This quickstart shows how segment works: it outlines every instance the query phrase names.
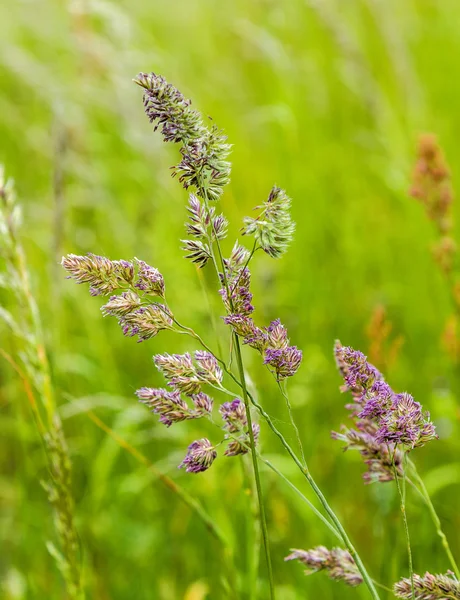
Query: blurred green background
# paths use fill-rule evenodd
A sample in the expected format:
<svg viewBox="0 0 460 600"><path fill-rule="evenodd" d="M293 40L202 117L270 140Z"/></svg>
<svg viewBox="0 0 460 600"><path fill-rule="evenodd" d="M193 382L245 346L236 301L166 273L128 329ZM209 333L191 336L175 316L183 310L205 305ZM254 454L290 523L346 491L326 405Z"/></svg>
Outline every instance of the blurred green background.
<svg viewBox="0 0 460 600"><path fill-rule="evenodd" d="M405 543L394 484L363 486L360 456L343 453L329 433L347 420L332 354L334 338L368 351L366 328L377 306L384 305L395 336L403 336L404 345L385 375L396 390L410 392L432 412L441 439L414 453L456 554L460 555L459 368L441 348L440 337L452 309L446 284L429 251L435 234L420 205L407 196L419 133L436 132L450 163L454 187L459 188L460 6L456 0L292 0L214 1L3 0L0 4L0 161L15 180L24 211L23 239L46 332L48 349L73 462L73 484L89 599L186 600L220 599L221 553L200 521L166 488L86 417L89 408L199 498L231 539L243 574L248 561L246 542L251 523L239 459L219 459L205 475L191 476L176 469L190 441L209 433L201 421L178 424L167 431L132 395L139 386L163 384L150 359L155 352L182 352L196 348L183 336L165 334L143 344L124 338L114 320L100 318L101 301L65 279L59 263L62 253L98 253L114 259L137 256L159 268L166 280L169 303L179 320L194 327L215 345L202 284L193 265L181 257L187 196L168 171L177 160L178 150L155 136L143 113L140 90L130 81L141 70L161 73L227 132L233 147L232 181L221 204L232 225L224 248L229 252L245 214L266 198L273 183L291 194L297 230L290 252L278 262L258 254L253 265L253 291L260 325L279 316L304 354L303 365L289 388L312 472L342 518L374 577L387 585L407 574ZM63 599L62 580L44 544L55 536L49 506L38 480L46 474L44 456L20 382L5 361L0 364L1 448L1 597L9 599ZM305 598L368 598L365 588L352 590L321 575L304 578L300 565L282 562L290 548L336 543L328 531L271 472L263 472L278 598L285 600ZM414 493L408 493L415 571L445 572L448 566L428 514ZM261 401L295 445L282 397L255 353L245 353L246 364ZM262 425L261 449L311 497L310 493L268 429ZM16 349L6 329L0 329L1 346L13 354ZM208 290L216 284L210 269L203 273ZM210 298L215 315L223 314L218 296Z"/></svg>

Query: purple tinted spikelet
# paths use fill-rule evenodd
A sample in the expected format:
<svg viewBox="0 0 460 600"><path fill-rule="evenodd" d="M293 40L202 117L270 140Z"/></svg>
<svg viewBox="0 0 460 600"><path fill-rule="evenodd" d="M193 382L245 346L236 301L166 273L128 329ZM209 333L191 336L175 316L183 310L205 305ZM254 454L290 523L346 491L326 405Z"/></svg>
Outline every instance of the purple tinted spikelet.
<svg viewBox="0 0 460 600"><path fill-rule="evenodd" d="M217 453L214 447L206 437L191 443L188 448L186 456L179 466L179 468L185 468L188 473L197 473L205 471L209 468L217 457Z"/></svg>
<svg viewBox="0 0 460 600"><path fill-rule="evenodd" d="M252 294L249 290L251 276L249 269L245 267L230 277L227 274L227 282L230 293L230 297L224 284L224 279L222 275L220 277L223 286L219 292L221 295L226 309L228 313L242 316L246 316L252 313L254 310L252 303Z"/></svg>
<svg viewBox="0 0 460 600"><path fill-rule="evenodd" d="M234 456L246 454L250 449L250 437L247 428L247 422L246 409L242 400L237 398L230 402L223 403L219 409L221 415L224 422L224 429L227 433L225 437L228 442L227 448L224 454L226 456ZM255 444L257 444L260 431L260 425L253 423L252 430Z"/></svg>
<svg viewBox="0 0 460 600"><path fill-rule="evenodd" d="M222 371L216 359L211 353L203 351L197 351L195 354L195 365L190 354L186 353L182 355L176 354L166 354L154 356L154 363L172 387L179 390L187 395L198 394L204 384L219 385L222 379L223 375Z"/></svg>
<svg viewBox="0 0 460 600"><path fill-rule="evenodd" d="M192 401L196 409L200 416L211 415L213 407L213 399L209 396L202 392L200 392L191 396Z"/></svg>
<svg viewBox="0 0 460 600"><path fill-rule="evenodd" d="M117 295L111 296L108 302L100 308L103 316L114 316L119 318L135 311L141 306L141 300L138 295L131 291L127 291Z"/></svg>
<svg viewBox="0 0 460 600"><path fill-rule="evenodd" d="M308 567L305 571L306 576L323 570L326 571L331 580L342 581L353 588L364 582L354 560L348 551L340 548L334 548L330 550L323 546L318 546L308 551L297 549L292 549L290 555L285 558L285 561L297 560Z"/></svg>
<svg viewBox="0 0 460 600"><path fill-rule="evenodd" d="M275 349L283 349L287 347L289 343L289 340L287 336L287 332L286 328L282 325L280 319L276 319L270 323L267 329L268 341L270 348Z"/></svg>
<svg viewBox="0 0 460 600"><path fill-rule="evenodd" d="M191 409L188 404L182 399L179 390L168 391L161 388L151 388L143 387L135 392L140 401L150 407L154 413L160 415L160 421L168 427L172 424L180 421L194 419L209 415L212 410L213 401L210 397L202 393L192 396L192 400L195 408Z"/></svg>
<svg viewBox="0 0 460 600"><path fill-rule="evenodd" d="M174 86L170 84L162 77L154 73L139 73L134 82L144 89L144 108L150 122L155 124L154 130L160 128L164 141L180 143L182 159L173 169L173 175L178 175L178 179L185 189L192 186L196 188L196 194L202 194L205 189L207 196L210 200L218 200L222 193L225 186L229 181L230 171L230 164L227 160L230 151L230 147L225 136L214 126L206 127L200 114L191 108L191 101L187 99Z"/></svg>
<svg viewBox="0 0 460 600"><path fill-rule="evenodd" d="M224 427L228 432L233 433L243 430L247 425L247 421L245 405L240 399L237 398L232 401L223 403L220 407L219 411L225 423Z"/></svg>
<svg viewBox="0 0 460 600"><path fill-rule="evenodd" d="M250 450L250 437L248 432L245 433L237 437L231 436L233 437L227 436L226 437L229 441L226 449L224 455L229 457L247 454ZM254 422L252 425L253 436L254 440L254 444L257 445L260 431L260 426Z"/></svg>
<svg viewBox="0 0 460 600"><path fill-rule="evenodd" d="M154 361L155 365L172 387L188 395L196 394L200 392L201 388L201 381L197 374L190 354L186 353L182 355L176 354L171 355L166 353L162 355L154 355Z"/></svg>
<svg viewBox="0 0 460 600"><path fill-rule="evenodd" d="M144 341L156 336L162 330L173 329L173 318L167 306L160 304L149 304L151 305L142 306L135 311L131 312L120 318L119 323L122 328L123 334L128 337L138 336L138 342Z"/></svg>
<svg viewBox="0 0 460 600"><path fill-rule="evenodd" d="M381 415L379 423L380 427L376 435L376 439L381 443L390 443L401 444L413 448L422 446L429 441L437 438L434 425L430 420L430 416L429 412L423 412L420 403L416 402L410 394L406 393L394 394L391 409Z"/></svg>
<svg viewBox="0 0 460 600"><path fill-rule="evenodd" d="M343 391L350 391L357 403L361 404L367 390L376 382L384 379L378 370L367 362L367 358L364 354L349 347L345 347L337 340L334 347L336 363L340 373L344 380L344 386L340 389Z"/></svg>
<svg viewBox="0 0 460 600"><path fill-rule="evenodd" d="M150 407L154 413L160 415L160 421L168 427L172 424L178 422L192 418L196 416L188 406L186 402L181 399L180 392L176 390L170 392L161 388L148 388L144 387L135 392L140 401Z"/></svg>
<svg viewBox="0 0 460 600"><path fill-rule="evenodd" d="M426 572L424 576L414 574L413 580L415 596L415 600L437 600L460 599L460 582L450 573L443 575L434 575ZM413 597L412 592L411 580L407 578L403 578L394 585L394 593L396 597L405 600L409 600Z"/></svg>
<svg viewBox="0 0 460 600"><path fill-rule="evenodd" d="M116 290L132 284L134 276L134 267L132 263L127 261L122 260L112 261L105 257L90 254L83 256L69 254L62 258L61 264L68 274L68 278L74 279L79 284L86 283L90 283L90 292L92 296L112 294Z"/></svg>
<svg viewBox="0 0 460 600"><path fill-rule="evenodd" d="M206 351L196 351L194 356L197 367L196 371L201 380L211 383L220 384L223 377L223 373L214 355Z"/></svg>
<svg viewBox="0 0 460 600"><path fill-rule="evenodd" d="M145 292L147 294L164 298L165 290L165 286L164 279L160 272L156 268L152 267L143 261L135 258L138 268L137 278L134 287L141 291Z"/></svg>
<svg viewBox="0 0 460 600"><path fill-rule="evenodd" d="M200 240L181 240L183 244L182 248L186 253L185 257L190 260L201 268L203 268L211 258L212 256L211 250L209 244Z"/></svg>
<svg viewBox="0 0 460 600"><path fill-rule="evenodd" d="M291 201L283 189L273 187L267 200L263 205L255 208L262 209L261 214L256 218L245 217L244 222L243 235L253 235L258 246L264 250L268 255L274 258L279 258L287 249L293 237L295 225L291 218L290 213Z"/></svg>
<svg viewBox="0 0 460 600"><path fill-rule="evenodd" d="M350 429L342 425L341 432L332 432L330 437L345 442L344 451L351 449L358 450L363 458L368 470L363 476L365 483L382 482L386 482L394 480L394 472L393 461L399 477L403 475L402 463L403 461L403 453L392 444L385 444L379 443L376 439L376 434L378 430L378 426L369 419L361 419L356 422L356 429Z"/></svg>
<svg viewBox="0 0 460 600"><path fill-rule="evenodd" d="M276 349L268 348L265 353L264 364L268 365L273 368L278 382L294 375L300 366L302 359L302 352L295 346L291 346L283 349Z"/></svg>

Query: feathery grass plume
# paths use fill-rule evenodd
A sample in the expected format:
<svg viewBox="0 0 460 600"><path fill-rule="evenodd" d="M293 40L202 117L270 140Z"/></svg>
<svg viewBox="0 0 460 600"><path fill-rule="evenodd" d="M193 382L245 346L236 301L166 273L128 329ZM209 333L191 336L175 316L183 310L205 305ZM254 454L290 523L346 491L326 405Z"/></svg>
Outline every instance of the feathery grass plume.
<svg viewBox="0 0 460 600"><path fill-rule="evenodd" d="M194 187L197 195L202 196L204 189L209 200L218 200L229 181L231 166L227 159L230 152L230 146L227 142L227 138L214 125L209 128L205 126L202 117L199 112L191 108L191 101L185 98L180 91L162 77L153 73L140 73L133 81L144 89L144 106L146 114L151 123L155 124L155 130L161 127L161 131L164 141L180 143L182 159L179 164L173 167L173 175L177 175L184 188Z"/></svg>
<svg viewBox="0 0 460 600"><path fill-rule="evenodd" d="M340 548L334 548L330 550L323 546L318 546L310 550L292 549L290 554L283 560L287 561L296 560L308 567L305 571L306 576L323 570L326 571L330 579L338 581L342 581L351 587L355 587L363 583L363 579L361 576L356 564L351 555L348 551Z"/></svg>
<svg viewBox="0 0 460 600"><path fill-rule="evenodd" d="M19 237L19 230L21 221L20 208L16 201L12 180L4 181L3 168L0 165L0 256L3 260L5 269L2 285L15 296L16 304L16 312L14 316L2 308L0 315L16 336L18 344L17 356L9 359L12 365L16 365L16 360L24 365L26 374L22 375L22 369L16 368L25 381L26 390L39 434L42 438L47 458L50 479L41 483L47 492L49 501L53 509L55 526L59 544L48 542L47 547L54 558L65 582L67 597L72 600L83 600L84 594L81 578L81 564L79 543L74 521L74 505L71 488L71 464L66 442L55 403L53 386L46 351L44 345L44 337L38 308L30 286L27 262ZM39 403L35 399L35 393L39 397Z"/></svg>
<svg viewBox="0 0 460 600"><path fill-rule="evenodd" d="M270 256L274 258L278 258L287 251L288 247L292 240L295 229L295 225L290 216L291 200L284 190L274 186L271 191L267 200L263 205L257 206L255 210L262 209L261 213L257 218L245 217L244 222L245 226L242 231L244 235L253 235L257 246L261 248Z"/></svg>
<svg viewBox="0 0 460 600"><path fill-rule="evenodd" d="M456 599L460 600L460 583L450 571L444 575L440 574L434 575L427 572L422 576L414 573L414 591L416 600L443 600ZM396 597L405 600L409 600L413 597L411 583L410 579L404 578L394 585L394 593Z"/></svg>

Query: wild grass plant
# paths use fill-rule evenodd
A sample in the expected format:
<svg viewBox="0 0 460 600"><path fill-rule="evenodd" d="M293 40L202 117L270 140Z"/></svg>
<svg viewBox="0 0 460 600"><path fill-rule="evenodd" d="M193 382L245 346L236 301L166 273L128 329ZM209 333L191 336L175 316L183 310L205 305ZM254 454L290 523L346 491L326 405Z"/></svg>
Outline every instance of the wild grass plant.
<svg viewBox="0 0 460 600"><path fill-rule="evenodd" d="M304 358L297 372L288 382L289 401L311 471L375 581L388 587L401 579L401 593L416 593L453 594L453 576L437 576L453 569L436 531L444 533L454 558L458 556L458 360L454 313L455 251L449 278L426 249L438 235L415 201L408 197L418 132L435 131L450 163L449 181L456 190L458 155L455 137L458 94L455 76L458 52L454 3L357 2L346 6L336 2L248 3L216 4L179 2L175 10L161 1L148 8L136 0L130 4L105 2L48 3L33 11L33 2L0 5L1 160L16 182L25 217L21 235L43 327L42 335L72 466L73 512L78 530L80 566L87 598L221 598L232 592L268 598L269 590L250 455L223 457L224 443L210 469L195 475L178 468L192 440L218 441L219 429L205 418L190 418L165 428L133 395L141 386L172 391L150 361L150 355L201 351L199 340L166 329L149 342L123 338L112 318L101 319L93 299L63 279L59 258L68 251L84 256L91 252L114 259L136 256L158 268L165 278L168 304L177 320L194 330L218 357L228 354L229 327L219 317L225 313L211 261L201 270L183 258L180 239L195 239L184 232L187 198L167 169L177 158L177 144L163 144L145 125L132 72L153 65L184 88L188 97L226 131L233 145L231 182L216 206L229 219L228 238L220 241L226 258L236 237L251 252L253 239L238 232L246 215L267 199L273 181L288 191L296 231L289 251L276 261L258 249L250 261L255 324L262 329L279 316ZM40 481L47 478L46 457L27 403L22 380L5 359L0 362L2 448L1 595L10 598L63 598L63 580L45 547L46 539L60 545ZM328 434L344 421L348 430L365 433L341 410L331 346L336 337L363 350L394 390L407 390L431 412L439 438L410 452L439 518L430 513L411 465L407 469L405 503L415 575L411 578L396 481L360 485L360 452L342 454ZM328 579L346 547L305 502L322 511L299 469L253 406L253 417L261 427L258 442L260 478L266 513L276 597L366 598L369 588ZM249 392L263 407L296 455L303 460L285 401L258 351L241 345ZM3 326L0 346L26 374L18 352L22 344ZM0 304L17 317L18 306L11 291L1 289ZM214 398L214 421L222 424L218 407L228 399L209 386L204 392ZM308 566L283 561L290 547L299 549ZM451 238L456 240L457 204L450 202ZM303 577L316 558L324 573ZM224 373L223 384L241 398L237 385ZM349 560L342 558L342 576L354 578ZM381 598L394 597L394 592L376 587Z"/></svg>

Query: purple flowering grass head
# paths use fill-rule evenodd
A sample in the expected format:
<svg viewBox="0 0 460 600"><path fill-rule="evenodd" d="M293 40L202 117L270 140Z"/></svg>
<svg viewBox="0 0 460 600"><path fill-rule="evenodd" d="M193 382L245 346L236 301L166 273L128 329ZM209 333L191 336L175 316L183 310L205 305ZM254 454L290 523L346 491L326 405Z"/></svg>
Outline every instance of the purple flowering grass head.
<svg viewBox="0 0 460 600"><path fill-rule="evenodd" d="M173 329L173 318L167 306L155 303L143 306L136 310L127 314L120 318L119 323L125 336L132 337L137 336L139 343L154 337L162 330Z"/></svg>
<svg viewBox="0 0 460 600"><path fill-rule="evenodd" d="M198 366L197 371L199 377L209 382L212 382L218 384L222 381L223 375L222 369L220 367L217 360L214 355L207 351L196 351L194 357Z"/></svg>
<svg viewBox="0 0 460 600"><path fill-rule="evenodd" d="M180 392L176 390L170 391L160 388L149 388L143 387L135 392L140 401L150 407L154 413L160 415L160 421L168 427L174 423L193 418L193 414L185 401L181 397Z"/></svg>
<svg viewBox="0 0 460 600"><path fill-rule="evenodd" d="M377 381L382 381L383 377L377 369L367 361L367 357L361 352L342 345L339 341L335 342L334 352L337 366L341 375L344 380L344 385L341 391L350 391L355 399L360 402L368 389Z"/></svg>
<svg viewBox="0 0 460 600"><path fill-rule="evenodd" d="M147 294L164 298L165 292L165 284L164 279L160 272L156 268L152 267L143 261L135 258L138 267L137 278L134 287Z"/></svg>
<svg viewBox="0 0 460 600"><path fill-rule="evenodd" d="M429 412L423 412L421 404L415 401L411 395L407 393L394 394L391 408L382 415L379 422L380 427L376 435L377 441L381 443L389 443L400 444L412 448L423 446L427 442L437 438L434 425L430 420L430 416Z"/></svg>
<svg viewBox="0 0 460 600"><path fill-rule="evenodd" d="M195 364L190 354L186 353L182 355L176 354L171 355L166 353L154 356L154 362L157 367L171 386L188 395L198 394L201 390L201 387L206 384L219 385L222 380L223 373L216 358L210 353L206 351L196 351L194 356Z"/></svg>
<svg viewBox="0 0 460 600"><path fill-rule="evenodd" d="M413 578L414 590L416 600L437 600L460 599L460 582L455 577L453 573L449 572L446 574L438 574L434 575L427 572L422 576L415 574ZM403 578L394 585L394 593L396 597L405 600L409 600L413 597L411 579L407 578Z"/></svg>
<svg viewBox="0 0 460 600"><path fill-rule="evenodd" d="M118 289L125 287L133 283L135 272L133 263L123 260L112 261L105 257L89 253L86 257L72 254L67 255L62 258L61 264L68 274L68 278L74 279L78 284L87 283L90 285L90 294L94 296L101 295L109 295Z"/></svg>
<svg viewBox="0 0 460 600"><path fill-rule="evenodd" d="M238 397L232 401L223 403L220 407L219 411L224 421L226 430L231 433L237 432L243 430L247 425L246 409L244 403Z"/></svg>
<svg viewBox="0 0 460 600"><path fill-rule="evenodd" d="M280 319L276 319L270 323L267 329L268 341L268 345L273 349L283 349L287 347L289 343L289 341L286 328L282 325Z"/></svg>
<svg viewBox="0 0 460 600"><path fill-rule="evenodd" d="M223 275L221 275L221 283L223 286L219 292L222 297L223 301L228 313L244 316L251 314L254 310L254 306L251 304L252 300L252 294L249 290L250 282L250 270L246 267L232 277L227 279L228 286L230 294L228 294L224 281Z"/></svg>
<svg viewBox="0 0 460 600"><path fill-rule="evenodd" d="M294 375L300 366L302 359L302 352L295 346L290 346L282 349L276 349L268 348L265 352L264 364L268 365L273 368L276 375L277 380L280 381Z"/></svg>
<svg viewBox="0 0 460 600"><path fill-rule="evenodd" d="M128 314L137 310L141 305L141 300L138 295L131 291L127 291L120 294L111 296L108 302L100 308L101 309L103 316L114 316L119 318L124 317Z"/></svg>
<svg viewBox="0 0 460 600"><path fill-rule="evenodd" d="M187 473L197 473L205 471L209 468L217 457L217 453L214 447L206 437L191 443L188 448L186 456L180 464L178 468L185 468Z"/></svg>
<svg viewBox="0 0 460 600"><path fill-rule="evenodd" d="M355 440L347 447L358 447L366 460L369 467L368 477L372 480L386 481L385 474L389 467L387 454L384 450L384 446L394 449L399 445L407 449L412 449L423 445L437 437L435 429L428 412L423 412L422 407L409 393L396 394L385 381L382 374L368 362L366 356L360 352L336 342L334 349L337 365L345 383L343 390L352 392L355 403L346 407L352 409L353 417L357 418L358 432L346 429L345 438L352 436ZM333 437L347 441L342 434L333 433ZM360 439L361 448L356 439Z"/></svg>
<svg viewBox="0 0 460 600"><path fill-rule="evenodd" d="M230 178L231 165L227 160L230 150L230 146L227 142L227 138L214 126L206 127L199 112L191 108L191 101L185 98L181 92L161 76L154 73L140 73L134 80L144 91L144 108L149 121L154 124L154 130L160 129L165 142L173 142L182 144L180 150L182 158L179 164L173 168L173 176L177 175L180 182L184 188L195 187L197 194L202 194L205 181L207 197L211 200L218 200Z"/></svg>
<svg viewBox="0 0 460 600"><path fill-rule="evenodd" d="M323 546L319 546L307 551L299 549L291 549L291 554L286 557L285 561L296 560L308 567L305 571L306 576L323 570L326 571L329 577L334 580L341 581L354 588L364 582L354 560L348 551L340 548L334 548L330 550Z"/></svg>

